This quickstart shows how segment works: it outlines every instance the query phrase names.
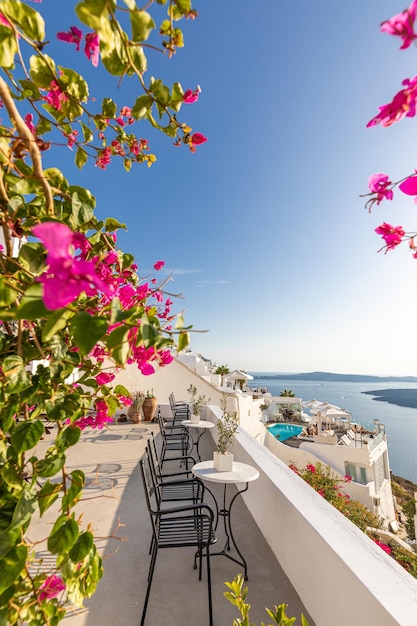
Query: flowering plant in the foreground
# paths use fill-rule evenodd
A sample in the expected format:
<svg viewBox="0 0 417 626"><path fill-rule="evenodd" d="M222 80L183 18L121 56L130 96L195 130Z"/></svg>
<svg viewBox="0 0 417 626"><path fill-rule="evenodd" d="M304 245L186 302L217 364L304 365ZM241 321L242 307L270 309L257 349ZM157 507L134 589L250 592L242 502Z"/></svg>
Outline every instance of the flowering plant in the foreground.
<svg viewBox="0 0 417 626"><path fill-rule="evenodd" d="M169 58L184 43L178 20L197 17L190 0L169 0L168 15L157 28L151 13L136 6L135 0L124 0L124 7L112 0L82 0L75 8L80 23L65 25L60 33L46 33L41 2L34 7L18 0L0 0L0 223L0 624L56 624L64 617L68 603L80 604L94 593L103 570L90 525L77 510L77 503L83 498L84 472L67 469L66 458L69 448L76 445L84 428L105 428L117 409L131 403L127 388L112 384L117 369L133 362L144 375L172 362L171 349L185 348L189 337L181 316L171 312L173 302L155 276L140 278L132 255L118 248L117 231L126 227L117 219L98 220L95 214L96 201L91 191L70 181L58 167L44 168L43 151L73 150L79 169L93 158L93 164L104 171L113 158L121 157L126 171L135 163L154 163L146 133L162 131L177 145L185 144L193 152L206 138L179 120L181 105L196 103L200 90L183 89L178 81L170 88L154 77L145 80L147 65L146 51L160 47ZM138 82L139 97L119 106L109 97L99 105L90 94L90 87L80 73L50 55L51 39L65 58L68 45L76 45L81 63L102 64L118 84L121 98L124 84L130 78ZM31 541L32 517L56 511L49 534L36 544ZM158 273L165 263L155 258L154 269Z"/></svg>
<svg viewBox="0 0 417 626"><path fill-rule="evenodd" d="M249 611L251 605L245 602L248 591L248 587L243 587L244 581L243 575L239 574L235 578L232 583L226 582L225 584L231 591L224 592L224 596L229 600L231 604L237 607L241 615L242 619L233 620L233 626L255 626L250 622ZM291 626L297 621L295 617L289 618L286 613L288 605L284 603L274 607L274 611L267 608L265 609L269 617L273 619L273 623L268 626ZM301 616L301 626L309 626L309 623L302 613ZM266 626L263 621L260 626Z"/></svg>
<svg viewBox="0 0 417 626"><path fill-rule="evenodd" d="M388 127L406 117L415 117L417 110L417 75L410 79L406 78L402 82L402 88L394 96L391 102L379 107L379 112L368 122L367 126L372 127L380 124L383 127ZM376 203L377 207L384 200L392 201L394 197L394 190L397 186L403 194L415 197L413 201L417 203L417 169L393 183L389 174L379 173L371 175L368 180L368 187L369 193L363 195L370 196L365 205L370 211ZM402 44L399 49L408 49L417 39L416 27L417 9L417 0L413 0L408 8L402 12L381 23L381 31L400 38ZM384 244L381 250L388 251L407 241L413 258L417 259L417 231L407 231L400 225L393 225L385 222L374 230L382 237Z"/></svg>

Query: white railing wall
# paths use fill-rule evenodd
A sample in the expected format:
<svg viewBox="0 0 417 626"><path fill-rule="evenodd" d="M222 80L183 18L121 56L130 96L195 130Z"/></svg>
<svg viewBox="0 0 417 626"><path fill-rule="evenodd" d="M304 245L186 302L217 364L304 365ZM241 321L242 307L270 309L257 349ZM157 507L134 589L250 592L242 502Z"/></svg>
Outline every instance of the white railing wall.
<svg viewBox="0 0 417 626"><path fill-rule="evenodd" d="M283 569L298 593L303 603L318 626L348 626L365 624L387 626L415 626L417 618L417 581L362 532L327 502L281 461L240 427L232 450L236 459L256 466L260 473L259 479L250 485L243 497L248 508ZM206 407L205 418L216 422L220 414L218 407ZM285 601L277 588L277 604ZM216 429L211 429L212 435L216 438Z"/></svg>

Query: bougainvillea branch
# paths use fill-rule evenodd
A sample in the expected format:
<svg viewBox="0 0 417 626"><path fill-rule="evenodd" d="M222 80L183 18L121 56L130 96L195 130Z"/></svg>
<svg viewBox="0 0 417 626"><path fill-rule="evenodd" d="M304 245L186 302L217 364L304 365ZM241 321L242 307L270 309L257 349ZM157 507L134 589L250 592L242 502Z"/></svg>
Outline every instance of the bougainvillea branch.
<svg viewBox="0 0 417 626"><path fill-rule="evenodd" d="M135 365L142 374L149 375L173 362L173 352L187 347L189 327L185 326L181 313L173 312L174 301L157 275L165 264L158 256L153 261L155 274L142 278L132 255L119 248L117 234L126 224L114 218L97 219L94 193L72 181L57 167L44 168L43 151L52 150L58 165L60 150L72 150L79 170L92 158L96 168L105 171L113 159L120 158L127 172L135 164L153 165L157 157L150 152L149 133L163 132L174 145L187 146L193 151L208 139L179 119L182 105L197 104L201 88L184 90L178 81L170 88L157 78L144 79L148 64L144 48L161 49L168 59L184 42L178 23L183 17L193 19L197 16L189 0L169 0L168 16L158 28L149 10L137 7L135 0L129 0L122 9L113 2L79 1L75 9L80 25L72 24L52 38L65 57L66 45L71 44L96 67L100 62L113 80L136 80L141 94L119 106L109 97L97 105L91 87L77 70L52 57L41 10L20 0L0 0L0 104L3 108L0 126L0 437L0 623L57 625L73 602L78 604L93 594L104 570L89 523L75 512L86 480L82 470L67 470L67 450L78 443L82 429L107 427L118 409L130 403L129 390L114 383L116 372L127 364ZM48 537L36 545L28 539L33 516L46 513L55 515ZM44 453L38 443L47 436L49 444ZM38 550L49 556L40 560Z"/></svg>

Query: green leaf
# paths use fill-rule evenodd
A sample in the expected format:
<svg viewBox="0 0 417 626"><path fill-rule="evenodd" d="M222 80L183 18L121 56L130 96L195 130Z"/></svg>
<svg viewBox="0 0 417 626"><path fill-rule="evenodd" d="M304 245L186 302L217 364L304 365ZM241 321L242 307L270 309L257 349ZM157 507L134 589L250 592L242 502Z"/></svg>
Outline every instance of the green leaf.
<svg viewBox="0 0 417 626"><path fill-rule="evenodd" d="M18 0L2 0L0 7L1 12L21 29L23 33L36 42L42 42L45 38L45 22L40 14L28 5Z"/></svg>
<svg viewBox="0 0 417 626"><path fill-rule="evenodd" d="M125 230L127 229L126 224L118 221L117 219L110 217L105 220L105 224L104 226L105 232L113 232L116 230L121 228Z"/></svg>
<svg viewBox="0 0 417 626"><path fill-rule="evenodd" d="M148 95L142 95L137 98L135 103L132 109L132 115L136 120L142 119L146 117L151 108L153 103L153 99Z"/></svg>
<svg viewBox="0 0 417 626"><path fill-rule="evenodd" d="M106 343L109 350L112 356L117 363L121 365L125 364L128 357L130 351L128 339L128 333L130 329L123 325L114 329L106 338Z"/></svg>
<svg viewBox="0 0 417 626"><path fill-rule="evenodd" d="M58 497L62 487L62 483L52 483L47 480L40 490L37 495L38 503L41 517L47 509L56 501Z"/></svg>
<svg viewBox="0 0 417 626"><path fill-rule="evenodd" d="M45 265L46 253L45 249L42 244L32 242L30 243L25 243L20 250L19 255L19 260L25 269L27 269L34 274L38 274ZM43 293L40 285L35 285L38 289L39 294Z"/></svg>
<svg viewBox="0 0 417 626"><path fill-rule="evenodd" d="M80 123L82 130L85 144L86 143L90 143L93 138L93 133L91 129L83 122L80 122Z"/></svg>
<svg viewBox="0 0 417 626"><path fill-rule="evenodd" d="M43 303L42 294L43 296L43 286L40 284L34 284L26 292L16 313L16 318L21 319L32 320L43 317L47 317L50 312L46 308Z"/></svg>
<svg viewBox="0 0 417 626"><path fill-rule="evenodd" d="M151 83L149 89L155 96L158 101L163 104L168 104L170 97L170 92L168 86L164 85L161 79L151 79Z"/></svg>
<svg viewBox="0 0 417 626"><path fill-rule="evenodd" d="M70 325L74 340L75 343L83 355L87 355L98 341L104 337L108 326L107 320L102 317L95 317L86 312L78 312L71 321Z"/></svg>
<svg viewBox="0 0 417 626"><path fill-rule="evenodd" d="M41 420L36 420L34 421L28 420L18 424L11 437L11 441L13 446L18 453L26 451L34 447L39 441L44 432L44 427Z"/></svg>
<svg viewBox="0 0 417 626"><path fill-rule="evenodd" d="M0 67L11 68L14 66L14 59L17 52L17 45L16 40L10 28L0 24Z"/></svg>
<svg viewBox="0 0 417 626"><path fill-rule="evenodd" d="M42 330L42 341L45 342L49 341L54 335L67 326L68 320L72 318L75 314L74 312L61 308L51 313L45 325Z"/></svg>
<svg viewBox="0 0 417 626"><path fill-rule="evenodd" d="M15 302L17 296L17 292L6 284L6 281L4 277L0 277L0 306L4 307L9 305Z"/></svg>
<svg viewBox="0 0 417 626"><path fill-rule="evenodd" d="M56 73L56 67L52 58L45 54L44 53L42 58L38 56L34 55L30 57L30 74L33 81L38 87L44 88L48 88L51 81L55 79Z"/></svg>
<svg viewBox="0 0 417 626"><path fill-rule="evenodd" d="M77 167L81 170L84 166L88 160L88 156L84 149L80 147L78 147L76 152L75 159L75 163Z"/></svg>
<svg viewBox="0 0 417 626"><path fill-rule="evenodd" d="M35 461L34 466L36 473L41 477L45 478L55 476L62 468L65 462L65 455L62 453L56 453L58 454L51 455L46 458Z"/></svg>
<svg viewBox="0 0 417 626"><path fill-rule="evenodd" d="M145 347L149 347L156 344L155 343L159 337L159 329L153 324L149 322L149 320L146 314L141 317L140 328L140 334L144 341Z"/></svg>
<svg viewBox="0 0 417 626"><path fill-rule="evenodd" d="M20 545L8 551L6 555L0 560L0 570L2 574L0 578L0 594L1 594L14 583L25 565L28 552L26 545Z"/></svg>
<svg viewBox="0 0 417 626"><path fill-rule="evenodd" d="M65 426L59 433L55 441L55 444L58 449L63 451L76 444L79 440L81 432L80 428L72 426Z"/></svg>
<svg viewBox="0 0 417 626"><path fill-rule="evenodd" d="M129 397L130 395L130 393L128 389L122 385L121 384L117 384L119 385L116 385L113 391L115 392L113 393L117 395Z"/></svg>
<svg viewBox="0 0 417 626"><path fill-rule="evenodd" d="M104 116L104 117L112 119L116 117L117 111L117 104L110 98L104 98L102 102L102 112Z"/></svg>
<svg viewBox="0 0 417 626"><path fill-rule="evenodd" d="M59 66L60 73L59 80L65 87L66 91L77 101L84 102L88 100L89 93L88 84L82 76L72 69Z"/></svg>
<svg viewBox="0 0 417 626"><path fill-rule="evenodd" d="M4 358L2 365L3 373L6 383L5 387L6 394L18 393L28 388L31 384L31 379L28 373L25 369L24 362L20 356L14 355Z"/></svg>
<svg viewBox="0 0 417 626"><path fill-rule="evenodd" d="M75 10L80 20L89 27L95 30L100 30L103 23L102 17L106 16L107 0L84 0L77 5Z"/></svg>
<svg viewBox="0 0 417 626"><path fill-rule="evenodd" d="M83 560L87 556L90 551L92 547L94 542L94 538L91 532L87 531L80 534L76 542L71 549L69 553L69 557L73 562L77 563Z"/></svg>
<svg viewBox="0 0 417 626"><path fill-rule="evenodd" d="M190 341L190 336L188 332L183 332L179 334L177 343L177 347L179 352L183 350L189 345Z"/></svg>
<svg viewBox="0 0 417 626"><path fill-rule="evenodd" d="M35 510L36 495L34 487L26 486L22 491L17 504L15 508L9 530L20 529L27 524Z"/></svg>
<svg viewBox="0 0 417 626"><path fill-rule="evenodd" d="M85 484L85 477L84 473L80 470L74 470L71 474L71 485L67 491L64 495L62 501L62 509L64 510L68 507L74 505L79 498L78 497L82 492L82 490Z"/></svg>
<svg viewBox="0 0 417 626"><path fill-rule="evenodd" d="M127 7L131 10L135 10L136 8L136 4L135 0L123 0Z"/></svg>
<svg viewBox="0 0 417 626"><path fill-rule="evenodd" d="M132 31L132 42L139 42L146 41L149 37L153 29L155 29L156 25L150 14L143 10L136 10L130 12L130 19Z"/></svg>
<svg viewBox="0 0 417 626"><path fill-rule="evenodd" d="M136 69L141 73L146 72L148 67L147 58L145 54L142 46L136 46L131 49L130 55L132 62ZM134 70L131 68L129 68L128 73L130 75L134 74Z"/></svg>
<svg viewBox="0 0 417 626"><path fill-rule="evenodd" d="M67 193L68 191L69 185L67 180L61 171L55 167L44 169L44 173L49 182L51 186L63 192Z"/></svg>
<svg viewBox="0 0 417 626"><path fill-rule="evenodd" d="M22 79L17 82L19 82L23 90L22 96L25 98L30 98L34 100L40 100L41 96L40 92L34 82L27 79ZM39 123L37 126L37 134L39 134Z"/></svg>
<svg viewBox="0 0 417 626"><path fill-rule="evenodd" d="M69 551L77 540L79 535L79 527L77 522L73 519L60 517L56 522L47 542L48 550L54 554L58 554Z"/></svg>

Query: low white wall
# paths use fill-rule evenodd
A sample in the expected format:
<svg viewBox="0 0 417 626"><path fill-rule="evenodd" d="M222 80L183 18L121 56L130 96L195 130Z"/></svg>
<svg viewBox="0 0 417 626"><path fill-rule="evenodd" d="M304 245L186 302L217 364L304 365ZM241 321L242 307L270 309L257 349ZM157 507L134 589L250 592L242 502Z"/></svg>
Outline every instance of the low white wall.
<svg viewBox="0 0 417 626"><path fill-rule="evenodd" d="M259 479L250 485L243 497L248 508L279 562L300 596L307 609L318 626L415 626L417 622L417 581L362 532L312 489L269 450L256 441L240 427L232 450L236 459L256 466L260 473ZM216 422L220 413L216 407L207 407L206 418ZM285 601L277 588L277 604Z"/></svg>

